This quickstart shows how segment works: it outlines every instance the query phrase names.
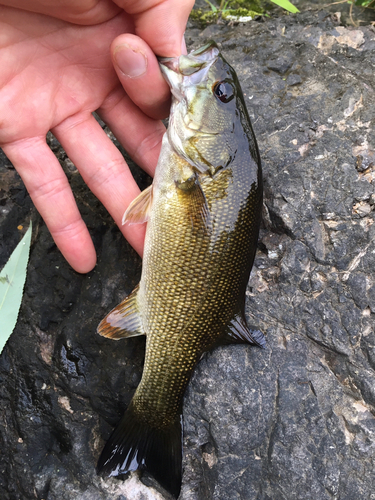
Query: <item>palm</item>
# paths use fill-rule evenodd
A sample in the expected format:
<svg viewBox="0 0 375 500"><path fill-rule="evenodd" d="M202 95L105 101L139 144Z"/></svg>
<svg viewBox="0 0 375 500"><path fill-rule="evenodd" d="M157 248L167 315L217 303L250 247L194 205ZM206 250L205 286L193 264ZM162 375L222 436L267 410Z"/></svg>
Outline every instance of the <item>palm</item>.
<svg viewBox="0 0 375 500"><path fill-rule="evenodd" d="M113 68L110 52L110 44L121 33L133 33L131 17L122 13L103 23L92 26L79 26L46 16L8 8L0 7L0 68L0 145L21 176L38 210L43 217L57 245L76 270L87 272L95 265L96 256L92 241L78 210L68 182L56 158L46 144L46 134L50 129L58 139L90 188L103 203L120 227L123 213L130 202L138 194L139 190L123 158L92 115L93 110L98 111L127 150L141 166L151 173L155 167L164 127L160 122L145 115L126 94ZM145 227L124 226L121 231L138 252L142 252ZM151 95L144 92L137 92L137 81L131 89L136 98ZM154 56L153 69L159 70Z"/></svg>
<svg viewBox="0 0 375 500"><path fill-rule="evenodd" d="M7 61L1 61L0 89L1 112L0 145L16 141L40 136L44 137L48 131L63 123L68 118L81 113L85 114L90 113L100 107L111 92L120 85L110 59L109 47L114 37L124 30L128 31L132 28L123 16L119 16L98 26L79 27L45 16L25 13L24 15L39 19L37 34L34 26L29 30L20 31L16 26L6 25L11 43L10 52L8 46Z"/></svg>

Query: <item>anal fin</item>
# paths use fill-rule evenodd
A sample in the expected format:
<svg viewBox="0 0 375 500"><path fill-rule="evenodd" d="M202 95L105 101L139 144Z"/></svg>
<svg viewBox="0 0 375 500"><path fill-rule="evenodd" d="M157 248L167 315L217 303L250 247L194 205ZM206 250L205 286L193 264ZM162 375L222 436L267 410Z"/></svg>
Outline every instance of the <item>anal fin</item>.
<svg viewBox="0 0 375 500"><path fill-rule="evenodd" d="M265 348L266 343L266 339L264 335L260 330L254 329L248 327L245 320L241 314L237 314L229 324L228 332L226 337L226 341L230 343L246 343L260 347Z"/></svg>
<svg viewBox="0 0 375 500"><path fill-rule="evenodd" d="M140 315L138 309L137 300L137 293L139 288L138 284L133 291L101 321L96 331L101 335L116 340L145 334L143 329Z"/></svg>

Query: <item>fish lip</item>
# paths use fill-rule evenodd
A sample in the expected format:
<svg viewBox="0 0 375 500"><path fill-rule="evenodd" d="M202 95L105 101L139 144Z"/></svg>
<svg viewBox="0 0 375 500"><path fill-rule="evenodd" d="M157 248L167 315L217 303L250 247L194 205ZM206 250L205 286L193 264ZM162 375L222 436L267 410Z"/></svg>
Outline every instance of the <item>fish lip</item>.
<svg viewBox="0 0 375 500"><path fill-rule="evenodd" d="M191 55L197 56L201 56L205 53L215 48L218 50L219 50L217 45L215 41L211 40L206 43L206 44L191 52Z"/></svg>
<svg viewBox="0 0 375 500"><path fill-rule="evenodd" d="M182 85L183 80L183 76L178 72L178 58L163 58L164 61L159 60L159 65L162 73L165 79L170 86L171 92L178 102L181 102L184 98L183 94L182 94L180 89Z"/></svg>
<svg viewBox="0 0 375 500"><path fill-rule="evenodd" d="M172 93L176 99L180 102L184 99L184 88L193 85L197 85L206 79L209 70L212 65L217 59L219 55L219 50L215 42L209 42L206 45L191 52L187 55L182 55L178 57L168 57L158 58L159 64L163 75L170 87Z"/></svg>

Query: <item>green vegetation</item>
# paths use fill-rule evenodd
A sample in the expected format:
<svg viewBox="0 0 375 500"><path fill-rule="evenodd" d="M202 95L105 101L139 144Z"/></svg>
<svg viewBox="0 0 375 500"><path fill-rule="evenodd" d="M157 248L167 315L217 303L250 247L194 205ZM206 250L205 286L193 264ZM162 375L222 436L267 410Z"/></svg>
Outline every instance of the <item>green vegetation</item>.
<svg viewBox="0 0 375 500"><path fill-rule="evenodd" d="M261 8L259 0L205 0L209 7L209 10L195 9L191 12L191 17L204 24L214 23L222 19L230 18L230 16L245 17L249 17L253 18L256 16L263 14L263 9Z"/></svg>
<svg viewBox="0 0 375 500"><path fill-rule="evenodd" d="M22 239L13 252L0 274L0 354L6 342L13 331L16 324L20 306L22 301L23 291L26 275L32 231L32 225L30 221L30 226Z"/></svg>
<svg viewBox="0 0 375 500"><path fill-rule="evenodd" d="M288 0L271 0L271 1L284 9L292 13L296 13L300 11Z"/></svg>
<svg viewBox="0 0 375 500"><path fill-rule="evenodd" d="M358 7L362 7L364 9L370 9L374 10L375 8L375 0L343 0L341 1L336 2L339 3L346 3L350 4L350 8L349 15L351 22L354 26L357 26L363 21L359 20L355 20L353 17L353 8L354 6Z"/></svg>
<svg viewBox="0 0 375 500"><path fill-rule="evenodd" d="M262 15L267 15L267 7L269 8L271 2L291 13L295 13L299 12L296 6L290 0L205 0L208 9L194 9L191 14L192 18L205 25L222 21L244 21L252 19L257 16ZM359 7L365 9L375 9L375 0L337 0L333 2L327 0L327 4L350 4L349 16L352 24L357 25L363 21L356 21L353 17L353 7ZM324 8L324 3L320 5Z"/></svg>
<svg viewBox="0 0 375 500"><path fill-rule="evenodd" d="M368 8L375 8L375 0L355 0L354 2L349 0L348 1L348 3L353 3L357 6Z"/></svg>
<svg viewBox="0 0 375 500"><path fill-rule="evenodd" d="M197 20L203 24L207 24L223 20L228 20L232 21L249 18L253 18L260 15L266 15L265 0L204 0L208 5L209 9L205 10L199 9L192 11L191 16L192 18ZM290 12L295 13L300 11L288 0L269 0L272 2Z"/></svg>

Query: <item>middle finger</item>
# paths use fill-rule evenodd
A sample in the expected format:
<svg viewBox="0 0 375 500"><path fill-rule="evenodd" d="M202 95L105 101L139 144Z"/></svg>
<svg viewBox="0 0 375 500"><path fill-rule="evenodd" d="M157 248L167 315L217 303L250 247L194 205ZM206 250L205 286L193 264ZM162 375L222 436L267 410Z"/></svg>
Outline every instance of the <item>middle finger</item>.
<svg viewBox="0 0 375 500"><path fill-rule="evenodd" d="M144 225L128 226L121 226L122 216L130 202L138 195L140 191L122 155L100 126L91 113L81 113L70 117L54 128L52 131L64 148L69 157L78 169L87 185L107 209L126 238L139 254L142 255L144 235L145 230Z"/></svg>

